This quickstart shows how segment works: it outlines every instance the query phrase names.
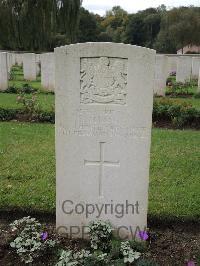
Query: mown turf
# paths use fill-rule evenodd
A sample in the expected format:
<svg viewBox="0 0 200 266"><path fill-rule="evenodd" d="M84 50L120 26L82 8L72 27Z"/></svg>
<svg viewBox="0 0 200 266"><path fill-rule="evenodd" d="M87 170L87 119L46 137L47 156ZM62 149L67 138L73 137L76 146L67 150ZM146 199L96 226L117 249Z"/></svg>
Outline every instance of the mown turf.
<svg viewBox="0 0 200 266"><path fill-rule="evenodd" d="M45 210L52 211L55 207L55 163L54 140L54 126L46 124L38 124L2 123L0 125L0 204L0 208L9 208L13 207L24 208L30 208L40 210Z"/></svg>
<svg viewBox="0 0 200 266"><path fill-rule="evenodd" d="M5 122L0 124L0 208L5 209L18 208L32 210L39 210L51 212L55 212L55 160L54 137L54 125L40 124ZM200 217L200 152L200 132L189 130L182 131L176 130L153 129L152 142L150 180L149 214L164 217L188 217L195 218Z"/></svg>

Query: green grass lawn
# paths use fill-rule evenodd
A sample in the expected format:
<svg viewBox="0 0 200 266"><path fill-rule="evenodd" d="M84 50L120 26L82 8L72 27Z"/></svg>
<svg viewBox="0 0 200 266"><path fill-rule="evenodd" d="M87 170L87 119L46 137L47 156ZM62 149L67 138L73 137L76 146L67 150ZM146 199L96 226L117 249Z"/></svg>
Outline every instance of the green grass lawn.
<svg viewBox="0 0 200 266"><path fill-rule="evenodd" d="M54 125L44 124L37 124L8 122L0 123L0 204L0 208L5 209L11 209L16 208L30 210L41 210L51 212L55 212L55 159L54 136ZM200 152L200 134L198 131L186 130L177 130L153 129L152 140L150 180L149 214L164 217L185 217L193 218L200 217Z"/></svg>

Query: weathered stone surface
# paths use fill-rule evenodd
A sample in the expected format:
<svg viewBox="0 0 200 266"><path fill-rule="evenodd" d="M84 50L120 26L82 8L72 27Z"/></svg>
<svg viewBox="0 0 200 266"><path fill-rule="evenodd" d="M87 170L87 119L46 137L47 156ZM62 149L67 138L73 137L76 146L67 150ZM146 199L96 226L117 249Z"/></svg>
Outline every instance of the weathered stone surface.
<svg viewBox="0 0 200 266"><path fill-rule="evenodd" d="M178 56L176 55L172 55L168 56L168 74L169 76L172 72L176 72L177 70L177 60Z"/></svg>
<svg viewBox="0 0 200 266"><path fill-rule="evenodd" d="M55 90L55 60L54 53L47 53L41 55L41 81L42 87L44 90L53 91Z"/></svg>
<svg viewBox="0 0 200 266"><path fill-rule="evenodd" d="M0 90L2 91L7 89L8 87L8 74L7 57L7 53L5 52L1 52L0 55Z"/></svg>
<svg viewBox="0 0 200 266"><path fill-rule="evenodd" d="M198 78L200 66L200 56L198 57L192 57L192 78Z"/></svg>
<svg viewBox="0 0 200 266"><path fill-rule="evenodd" d="M13 65L14 67L13 57L11 52L8 52L7 55L7 69L10 74L10 72Z"/></svg>
<svg viewBox="0 0 200 266"><path fill-rule="evenodd" d="M23 62L23 54L21 53L16 53L16 63L18 66L22 66Z"/></svg>
<svg viewBox="0 0 200 266"><path fill-rule="evenodd" d="M34 53L27 53L23 54L23 66L24 78L25 80L29 80L31 81L36 80L37 75L36 70L36 57Z"/></svg>
<svg viewBox="0 0 200 266"><path fill-rule="evenodd" d="M83 237L82 231L92 219L110 220L121 237L133 238L137 229L144 230L147 224L147 217L149 170L153 94L155 69L155 50L130 45L106 43L87 43L66 46L55 49L56 65L56 148L57 174L57 228L59 232L66 233L73 237ZM103 209L100 215L98 208ZM86 208L88 208L91 214L87 213Z"/></svg>
<svg viewBox="0 0 200 266"><path fill-rule="evenodd" d="M176 81L179 82L185 82L190 80L191 79L192 63L192 57L188 56L179 56L177 60L177 66Z"/></svg>
<svg viewBox="0 0 200 266"><path fill-rule="evenodd" d="M160 96L165 96L166 84L167 79L168 75L168 57L164 55L156 55L156 60L155 75L155 79L154 94Z"/></svg>

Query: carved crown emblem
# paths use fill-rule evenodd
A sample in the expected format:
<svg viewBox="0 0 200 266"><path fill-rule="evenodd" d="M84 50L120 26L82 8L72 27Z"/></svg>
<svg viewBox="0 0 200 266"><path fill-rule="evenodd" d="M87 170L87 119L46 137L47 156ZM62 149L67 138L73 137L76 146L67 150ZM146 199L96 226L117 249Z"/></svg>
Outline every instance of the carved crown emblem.
<svg viewBox="0 0 200 266"><path fill-rule="evenodd" d="M108 103L113 104L126 104L127 86L127 59L115 58L101 57L99 58L81 58L81 87L80 91L81 103L86 104L90 104L95 103L104 104Z"/></svg>

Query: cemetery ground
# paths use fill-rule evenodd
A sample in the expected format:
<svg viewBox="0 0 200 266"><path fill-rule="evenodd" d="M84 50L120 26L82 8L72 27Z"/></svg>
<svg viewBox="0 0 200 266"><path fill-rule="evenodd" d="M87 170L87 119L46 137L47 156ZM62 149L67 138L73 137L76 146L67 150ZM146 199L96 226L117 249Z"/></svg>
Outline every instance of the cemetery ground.
<svg viewBox="0 0 200 266"><path fill-rule="evenodd" d="M199 191L200 181L199 177L200 171L200 134L198 130L188 128L183 130L178 129L152 128L152 140L150 174L149 209L148 217L151 236L150 245L144 256L153 259L160 265L186 265L186 261L192 260L200 264L200 198ZM7 224L28 214L41 220L53 236L55 232L54 216L55 210L55 148L54 125L49 123L34 123L14 121L0 122L0 176L1 180L0 197L0 228L8 228ZM37 96L42 110L51 111L54 106L54 95L42 91L40 83L40 77L34 82L23 81L22 71L19 67L15 67L9 85L20 89L25 83L41 92ZM10 252L8 241L13 236L0 237L0 265L12 265L20 263L14 254ZM23 108L23 104L16 101L17 93L0 93L0 108L9 109ZM200 111L200 98L189 97L183 98L167 98L173 102L179 101L186 102ZM75 241L62 240L63 245L76 248L86 244ZM49 264L52 258L45 258L44 266ZM163 101L159 97L156 101ZM189 91L195 90L192 86Z"/></svg>

